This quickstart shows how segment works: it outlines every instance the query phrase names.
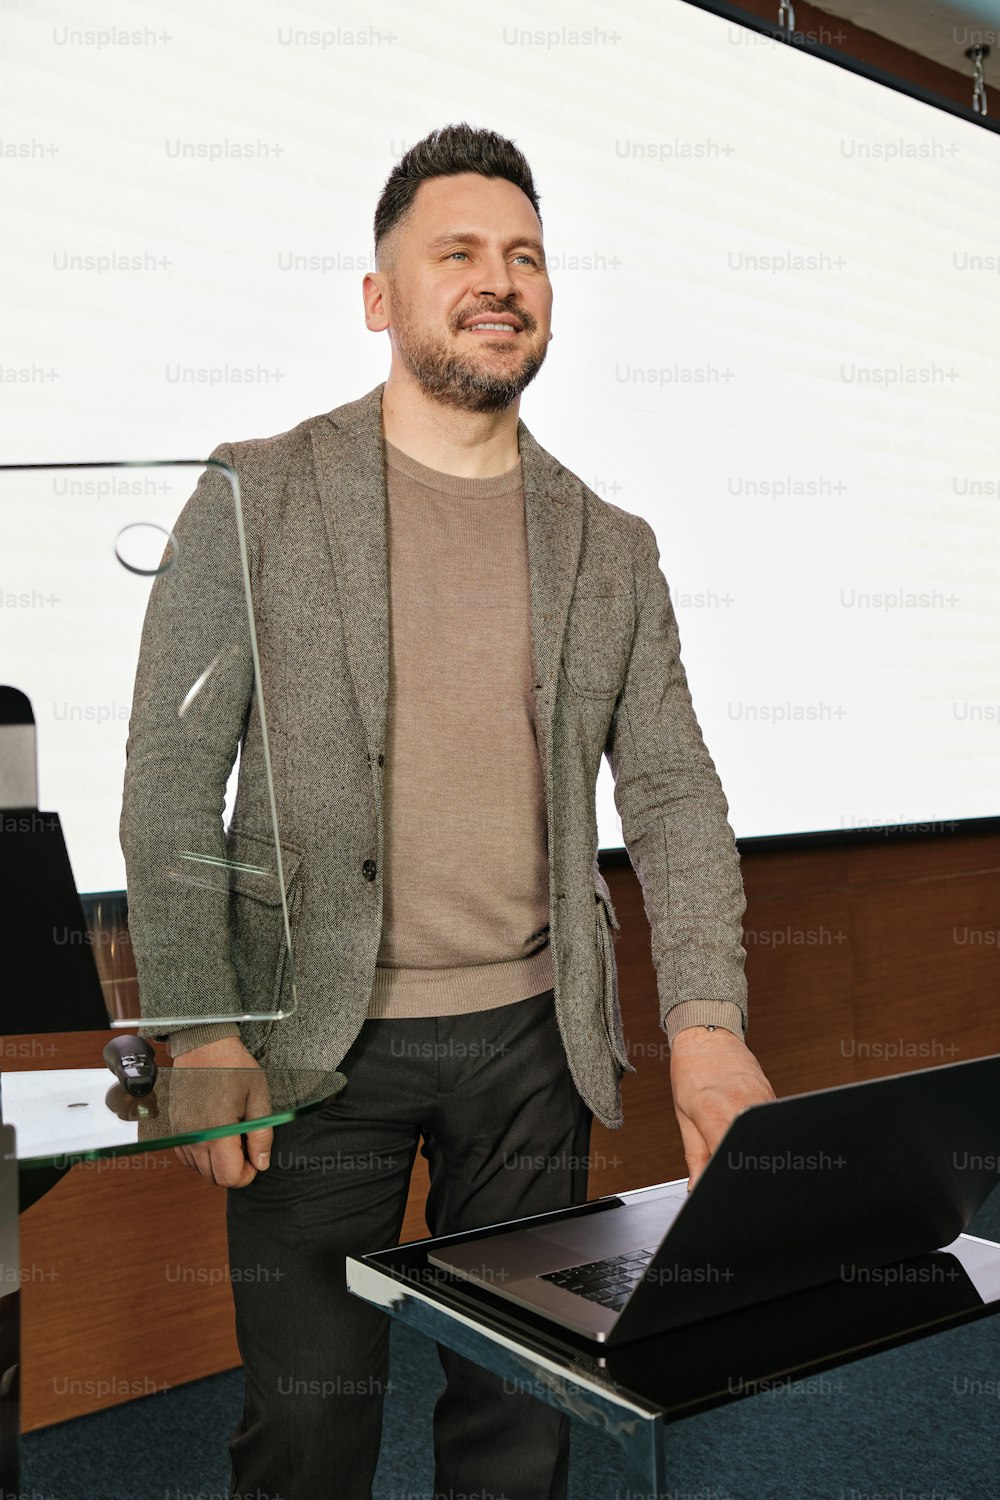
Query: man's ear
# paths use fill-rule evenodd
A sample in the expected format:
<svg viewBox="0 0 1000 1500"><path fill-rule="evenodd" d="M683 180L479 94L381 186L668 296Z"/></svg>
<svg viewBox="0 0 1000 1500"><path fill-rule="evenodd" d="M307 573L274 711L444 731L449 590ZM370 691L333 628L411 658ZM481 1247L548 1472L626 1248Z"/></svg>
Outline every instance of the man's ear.
<svg viewBox="0 0 1000 1500"><path fill-rule="evenodd" d="M389 326L389 303L388 280L386 273L369 272L364 275L362 287L366 326L371 331L385 331Z"/></svg>

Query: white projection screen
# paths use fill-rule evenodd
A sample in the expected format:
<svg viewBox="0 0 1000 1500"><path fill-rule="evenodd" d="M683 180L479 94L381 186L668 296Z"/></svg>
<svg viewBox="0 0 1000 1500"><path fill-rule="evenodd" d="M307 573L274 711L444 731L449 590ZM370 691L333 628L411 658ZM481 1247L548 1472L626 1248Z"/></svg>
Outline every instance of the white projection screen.
<svg viewBox="0 0 1000 1500"><path fill-rule="evenodd" d="M360 281L372 263L371 218L383 181L402 152L433 127L463 119L513 135L535 171L554 291L553 339L545 366L522 399L521 414L537 439L608 501L644 516L656 530L696 709L740 839L995 817L1000 716L1000 359L1000 136L977 125L681 0L636 0L609 8L582 0L460 7L441 1L345 8L274 0L69 5L23 2L2 13L2 455L4 463L203 458L220 442L274 434L371 390L388 373L388 338L364 329ZM125 883L112 806L106 848L75 873L81 890L115 890ZM9 597L0 611L1 680L18 685L18 642L32 622ZM601 847L622 844L606 762L597 788ZM137 501L136 521L171 526L154 496ZM45 508L36 517L39 553L49 544ZM46 806L45 743L40 744L41 806Z"/></svg>

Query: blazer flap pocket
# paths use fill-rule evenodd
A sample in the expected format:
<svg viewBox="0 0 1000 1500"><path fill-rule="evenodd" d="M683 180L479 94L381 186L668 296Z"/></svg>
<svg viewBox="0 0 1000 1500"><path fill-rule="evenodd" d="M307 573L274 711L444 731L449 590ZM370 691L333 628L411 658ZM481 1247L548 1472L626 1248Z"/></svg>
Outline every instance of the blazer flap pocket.
<svg viewBox="0 0 1000 1500"><path fill-rule="evenodd" d="M616 931L620 931L620 925L611 900L609 888L603 876L595 870L595 897L603 903L611 926Z"/></svg>
<svg viewBox="0 0 1000 1500"><path fill-rule="evenodd" d="M227 840L229 862L226 871L230 890L269 905L280 905L281 900L276 849L273 839L231 828ZM302 851L281 840L281 856L286 900L303 858Z"/></svg>

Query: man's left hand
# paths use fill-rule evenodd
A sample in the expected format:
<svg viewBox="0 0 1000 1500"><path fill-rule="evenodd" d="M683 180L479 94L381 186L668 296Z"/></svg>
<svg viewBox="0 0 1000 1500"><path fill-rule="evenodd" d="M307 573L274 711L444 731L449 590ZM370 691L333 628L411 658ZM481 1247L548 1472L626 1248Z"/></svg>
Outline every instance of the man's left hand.
<svg viewBox="0 0 1000 1500"><path fill-rule="evenodd" d="M673 1040L670 1065L672 1093L689 1174L688 1191L692 1188L737 1113L752 1105L775 1100L775 1095L755 1056L734 1033L720 1027L711 1032L702 1026L684 1027Z"/></svg>

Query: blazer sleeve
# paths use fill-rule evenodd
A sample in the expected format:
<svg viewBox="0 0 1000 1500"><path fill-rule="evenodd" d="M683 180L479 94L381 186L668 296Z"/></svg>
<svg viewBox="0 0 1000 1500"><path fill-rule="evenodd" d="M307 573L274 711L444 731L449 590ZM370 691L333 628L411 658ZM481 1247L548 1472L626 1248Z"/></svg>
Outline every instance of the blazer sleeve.
<svg viewBox="0 0 1000 1500"><path fill-rule="evenodd" d="M660 999L661 1022L671 1040L684 1025L720 1024L742 1036L748 1026L742 924L745 902L740 863L723 790L695 714L680 653L678 629L653 530L641 517L632 516L636 537L636 626L623 690L617 701L605 749L615 779L615 799L630 860L641 884Z"/></svg>
<svg viewBox="0 0 1000 1500"><path fill-rule="evenodd" d="M229 952L227 853L222 819L227 782L237 754L253 698L254 673L232 484L221 468L207 467L176 523L174 561L153 582L143 628L130 718L119 834L126 864L130 935L138 973L141 1016L189 1016L198 1033L169 1032L171 1042L189 1034L191 1046L240 1033L236 1022L204 1024L210 1016L235 1016L244 1009ZM232 467L232 448L224 444L214 450L210 459ZM141 1034L158 1040L169 1034L155 1024L140 1028Z"/></svg>

